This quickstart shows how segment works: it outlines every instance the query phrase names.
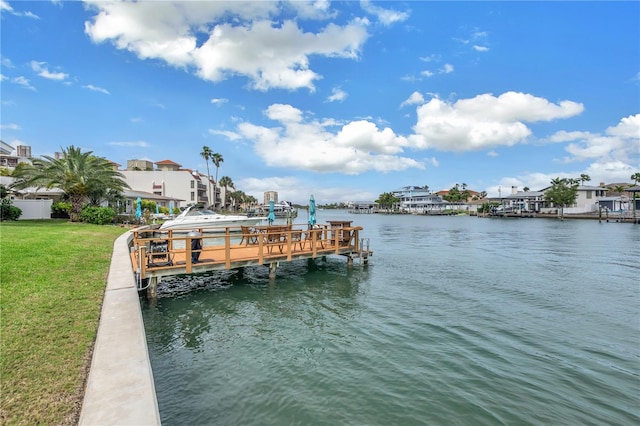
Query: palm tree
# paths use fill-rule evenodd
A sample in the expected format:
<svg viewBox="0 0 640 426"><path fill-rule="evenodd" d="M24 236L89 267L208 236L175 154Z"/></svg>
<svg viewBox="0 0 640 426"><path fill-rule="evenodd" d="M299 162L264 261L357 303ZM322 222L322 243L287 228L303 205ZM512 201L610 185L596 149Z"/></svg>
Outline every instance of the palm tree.
<svg viewBox="0 0 640 426"><path fill-rule="evenodd" d="M636 213L636 196L637 192L633 191L633 219L634 223L638 223L636 221L637 218ZM635 183L637 186L640 181L640 172L635 172L631 177L631 178Z"/></svg>
<svg viewBox="0 0 640 426"><path fill-rule="evenodd" d="M124 175L113 168L112 163L106 159L93 155L92 151L82 153L80 149L70 145L66 150L62 149L62 155L59 159L45 156L41 159L34 159L31 165L22 168L14 175L17 179L12 187L19 188L34 187L58 188L62 190L71 203L70 215L71 221L79 221L84 203L90 199L100 198L112 190L120 192L129 186L124 179Z"/></svg>
<svg viewBox="0 0 640 426"><path fill-rule="evenodd" d="M591 180L590 176L586 174L581 174L579 180L581 183L581 185L584 185L584 182L587 182Z"/></svg>
<svg viewBox="0 0 640 426"><path fill-rule="evenodd" d="M207 146L203 146L202 150L200 154L205 160L206 162L207 172L208 188L209 204L213 206L213 202L211 190L211 182L209 168L209 161L212 157L213 153L211 149Z"/></svg>
<svg viewBox="0 0 640 426"><path fill-rule="evenodd" d="M234 184L231 178L227 176L223 176L220 180L220 186L224 187L225 189L225 200L223 200L223 206L227 207L226 206L226 201L228 189L229 187L233 188Z"/></svg>
<svg viewBox="0 0 640 426"><path fill-rule="evenodd" d="M220 165L224 160L221 154L217 153L214 153L210 155L213 163L216 167L215 184L219 189L218 180L218 170ZM216 206L217 208L217 194L218 190L216 188L216 194L215 198Z"/></svg>

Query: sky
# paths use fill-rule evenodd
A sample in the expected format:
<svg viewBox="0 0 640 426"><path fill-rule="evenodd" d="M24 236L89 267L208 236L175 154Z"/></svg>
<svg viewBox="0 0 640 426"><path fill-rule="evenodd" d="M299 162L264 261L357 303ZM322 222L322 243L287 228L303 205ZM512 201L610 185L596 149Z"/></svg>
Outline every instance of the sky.
<svg viewBox="0 0 640 426"><path fill-rule="evenodd" d="M461 184L494 197L514 187L540 190L557 177L591 176L590 184L631 182L630 176L640 170L640 2L510 2L348 1L117 2L1 1L1 139L10 145L30 145L34 156L51 155L73 145L126 167L127 159L169 160L206 173L206 163L200 154L204 145L223 156L217 177L230 176L236 188L260 200L264 191L279 191L279 198L304 205L312 193L319 204L370 200L405 186L427 186L434 192Z"/></svg>

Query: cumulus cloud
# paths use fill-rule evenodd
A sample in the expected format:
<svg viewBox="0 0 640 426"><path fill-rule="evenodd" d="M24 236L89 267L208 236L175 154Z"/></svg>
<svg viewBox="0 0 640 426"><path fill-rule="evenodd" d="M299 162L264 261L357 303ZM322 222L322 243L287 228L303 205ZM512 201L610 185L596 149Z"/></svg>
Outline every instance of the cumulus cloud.
<svg viewBox="0 0 640 426"><path fill-rule="evenodd" d="M413 92L410 96L409 98L402 102L400 106L403 107L405 106L422 104L425 102L424 96L421 93L417 92Z"/></svg>
<svg viewBox="0 0 640 426"><path fill-rule="evenodd" d="M549 138L552 142L561 143L567 143L565 150L571 155L560 160L562 164L576 163L576 169L572 171L535 172L514 177L503 178L500 182L504 191L507 183L522 187L527 186L534 190L540 190L549 186L552 179L557 178L576 178L583 174L587 174L595 186L600 182L629 182L632 174L638 172L640 161L640 114L622 118L619 123L606 129L604 134L578 131L569 132L565 131L556 132ZM487 189L490 196L497 196L498 185ZM585 163L582 167L578 166L580 162Z"/></svg>
<svg viewBox="0 0 640 426"><path fill-rule="evenodd" d="M116 3L96 1L90 3L97 12L92 21L85 23L85 31L95 43L110 41L119 49L131 51L142 59L160 59L173 66L191 70L202 79L217 82L233 76L244 76L248 78L253 89L264 91L275 88L294 90L304 88L315 90L314 82L322 77L310 68L310 55L354 59L358 58L362 46L368 37L365 20L357 19L344 25L328 24L317 32L306 31L300 27L298 21L271 19L279 16L283 8L290 7L308 11L308 17L325 17L328 12L328 4L319 2L296 5L271 2L138 2Z"/></svg>
<svg viewBox="0 0 640 426"><path fill-rule="evenodd" d="M347 174L359 174L369 171L386 172L402 170L410 168L424 168L424 165L413 159L401 155L408 142L406 138L398 135L389 128L380 128L374 123L367 120L359 120L336 126L336 120L318 120L308 119L302 111L290 105L274 104L267 108L265 116L276 122L276 126L268 127L246 122L238 124L235 134L253 143L255 152L270 166L285 167L320 172L339 172Z"/></svg>
<svg viewBox="0 0 640 426"><path fill-rule="evenodd" d="M592 160L602 164L621 162L627 164L633 163L638 164L640 156L640 113L632 116L622 118L619 123L606 129L604 134L585 132L567 132L563 131L557 132L549 138L553 141L569 142L565 149L570 155L564 158L563 162L572 162Z"/></svg>
<svg viewBox="0 0 640 426"><path fill-rule="evenodd" d="M532 131L526 126L526 122L548 121L575 116L583 111L583 105L570 101L562 101L556 105L545 99L528 94L513 92L507 92L497 97L487 93L468 99L462 99L452 103L435 98L417 108L417 124L413 127L415 134L409 138L416 148L432 148L447 151L465 151L487 149L499 146L510 146L525 141Z"/></svg>

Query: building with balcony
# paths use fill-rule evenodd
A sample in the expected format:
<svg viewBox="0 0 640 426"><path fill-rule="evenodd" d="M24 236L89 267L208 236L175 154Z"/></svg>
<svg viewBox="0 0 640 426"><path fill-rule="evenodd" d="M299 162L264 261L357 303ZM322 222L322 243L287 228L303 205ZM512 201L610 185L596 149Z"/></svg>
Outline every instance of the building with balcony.
<svg viewBox="0 0 640 426"><path fill-rule="evenodd" d="M440 195L431 193L427 187L413 186L407 186L396 190L392 191L393 196L400 200L399 206L400 210L413 213L424 213L430 210L441 210L449 206L449 203L445 202Z"/></svg>
<svg viewBox="0 0 640 426"><path fill-rule="evenodd" d="M182 169L181 165L170 160L165 160L153 163L140 160L127 160L127 170L121 171L127 183L133 190L151 193L155 196L181 200L179 207L185 207L190 204L203 204L210 207L208 194L210 183L212 193L214 189L214 180L196 170ZM149 164L158 166L149 170Z"/></svg>

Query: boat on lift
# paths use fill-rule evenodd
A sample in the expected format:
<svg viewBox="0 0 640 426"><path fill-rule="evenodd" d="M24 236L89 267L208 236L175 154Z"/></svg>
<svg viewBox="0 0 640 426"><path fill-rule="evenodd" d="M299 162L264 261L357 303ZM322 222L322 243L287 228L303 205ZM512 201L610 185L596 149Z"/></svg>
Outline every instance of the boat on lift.
<svg viewBox="0 0 640 426"><path fill-rule="evenodd" d="M225 232L225 227L253 226L261 222L266 217L249 217L245 215L228 215L220 214L202 207L195 205L188 207L179 215L172 219L168 220L161 224L160 229L167 230L169 229L176 230L182 229L186 231L194 229L201 229L211 231L216 231Z"/></svg>

